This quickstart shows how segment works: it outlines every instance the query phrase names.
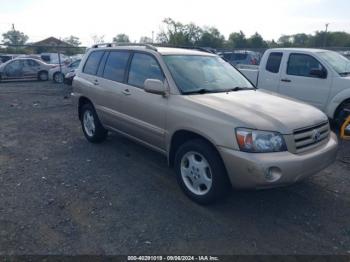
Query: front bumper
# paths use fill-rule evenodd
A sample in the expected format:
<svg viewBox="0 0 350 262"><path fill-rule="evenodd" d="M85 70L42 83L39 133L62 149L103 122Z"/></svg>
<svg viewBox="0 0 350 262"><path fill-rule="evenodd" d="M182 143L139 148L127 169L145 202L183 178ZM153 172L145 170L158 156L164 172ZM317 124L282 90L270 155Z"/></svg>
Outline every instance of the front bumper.
<svg viewBox="0 0 350 262"><path fill-rule="evenodd" d="M267 153L248 153L234 150L222 147L218 148L224 162L230 180L233 187L238 188L253 188L257 189L262 188L268 188L282 186L294 183L319 172L334 162L336 157L338 144L336 135L332 132L328 141L328 142L308 152L301 154L293 154L289 152ZM272 181L268 179L267 174L270 168L281 170L279 179Z"/></svg>

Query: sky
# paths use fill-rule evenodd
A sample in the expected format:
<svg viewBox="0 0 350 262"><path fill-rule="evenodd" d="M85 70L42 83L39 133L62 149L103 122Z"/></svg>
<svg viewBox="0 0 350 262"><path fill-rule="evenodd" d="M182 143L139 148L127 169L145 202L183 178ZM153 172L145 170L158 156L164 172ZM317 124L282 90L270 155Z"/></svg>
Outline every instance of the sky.
<svg viewBox="0 0 350 262"><path fill-rule="evenodd" d="M35 42L51 36L63 38L73 35L79 37L83 45L88 46L93 45L93 35L104 36L105 42L111 42L113 37L121 32L129 35L131 41L139 41L140 37L145 36L152 37L152 30L155 36L163 27L162 22L164 18L170 17L177 21L184 23L192 22L200 26L213 26L218 28L223 35L227 38L231 32L237 32L241 29L248 37L258 31L267 40L277 39L283 34L288 35L302 32L311 34L318 30L325 30L325 24L329 22L329 31L344 31L350 33L350 0L344 0L217 0L213 1L201 0L113 0L54 0L0 0L0 34L11 29L11 25L15 23L15 28L29 36L29 42Z"/></svg>

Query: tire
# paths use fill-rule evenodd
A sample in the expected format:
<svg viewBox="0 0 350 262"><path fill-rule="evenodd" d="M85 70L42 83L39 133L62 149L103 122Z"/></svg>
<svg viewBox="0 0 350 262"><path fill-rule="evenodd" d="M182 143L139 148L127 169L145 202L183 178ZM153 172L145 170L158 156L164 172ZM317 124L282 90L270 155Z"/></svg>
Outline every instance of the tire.
<svg viewBox="0 0 350 262"><path fill-rule="evenodd" d="M345 109L350 110L350 101L345 101L340 105L335 114L335 117L334 122L335 128L340 129L342 125L347 118L350 115L350 111L348 114L345 110Z"/></svg>
<svg viewBox="0 0 350 262"><path fill-rule="evenodd" d="M60 72L56 72L53 76L53 79L55 83L60 83L60 84L64 82L64 74Z"/></svg>
<svg viewBox="0 0 350 262"><path fill-rule="evenodd" d="M84 104L81 109L81 124L83 132L87 140L92 143L100 143L102 142L107 138L108 132L102 125L99 119L93 106L89 103L90 104Z"/></svg>
<svg viewBox="0 0 350 262"><path fill-rule="evenodd" d="M180 147L176 153L174 165L178 183L185 194L192 200L199 204L204 205L211 204L226 197L230 190L231 184L228 178L225 167L219 154L213 146L204 140L200 139L195 139L187 142L180 146Z"/></svg>
<svg viewBox="0 0 350 262"><path fill-rule="evenodd" d="M43 81L47 81L48 79L48 72L46 71L40 71L38 74L38 80Z"/></svg>

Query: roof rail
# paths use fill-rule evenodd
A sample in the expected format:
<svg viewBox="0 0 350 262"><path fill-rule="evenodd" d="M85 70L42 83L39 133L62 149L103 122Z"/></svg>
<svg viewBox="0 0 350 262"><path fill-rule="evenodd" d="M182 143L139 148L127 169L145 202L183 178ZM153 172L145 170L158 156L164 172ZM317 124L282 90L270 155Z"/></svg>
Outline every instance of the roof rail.
<svg viewBox="0 0 350 262"><path fill-rule="evenodd" d="M213 48L209 47L194 46L182 45L160 44L155 45L159 47L164 47L177 48L188 49L200 51L215 54L217 54L217 50Z"/></svg>
<svg viewBox="0 0 350 262"><path fill-rule="evenodd" d="M92 48L107 47L127 46L141 46L154 51L157 51L157 48L154 46L150 44L138 43L102 43L100 44L94 44L92 47Z"/></svg>

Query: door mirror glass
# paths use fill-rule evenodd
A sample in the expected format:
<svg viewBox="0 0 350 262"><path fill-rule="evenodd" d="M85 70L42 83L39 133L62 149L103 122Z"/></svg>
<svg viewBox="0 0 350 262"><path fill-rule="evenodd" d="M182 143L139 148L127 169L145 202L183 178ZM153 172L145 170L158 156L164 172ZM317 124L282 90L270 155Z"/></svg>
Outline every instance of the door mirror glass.
<svg viewBox="0 0 350 262"><path fill-rule="evenodd" d="M310 73L310 76L319 78L323 78L323 79L327 77L327 74L325 70L319 69L311 69L309 75Z"/></svg>
<svg viewBox="0 0 350 262"><path fill-rule="evenodd" d="M146 92L160 95L164 95L166 94L166 90L165 86L163 82L157 79L146 79L144 83L144 89Z"/></svg>

